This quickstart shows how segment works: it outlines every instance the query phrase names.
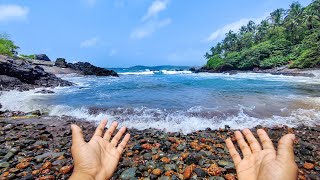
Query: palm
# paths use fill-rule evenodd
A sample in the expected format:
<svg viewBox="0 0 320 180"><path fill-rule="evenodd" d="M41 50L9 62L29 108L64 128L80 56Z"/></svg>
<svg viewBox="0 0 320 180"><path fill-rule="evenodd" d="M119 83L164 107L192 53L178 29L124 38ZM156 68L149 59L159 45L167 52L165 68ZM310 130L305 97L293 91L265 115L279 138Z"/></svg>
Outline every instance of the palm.
<svg viewBox="0 0 320 180"><path fill-rule="evenodd" d="M129 139L129 135L126 135L123 141L116 147L119 140L125 131L125 128L121 128L114 138L109 142L111 135L116 127L115 123L105 134L103 138L101 136L106 122L100 124L91 140L87 143L83 141L82 143L77 142L73 143L72 148L72 154L74 158L74 163L75 165L74 172L80 172L88 175L93 178L98 179L107 179L111 178L116 168L122 153L124 147Z"/></svg>
<svg viewBox="0 0 320 180"><path fill-rule="evenodd" d="M258 131L259 136L263 146L263 151L259 143L248 129L243 131L250 146L250 148L243 138L242 134L238 130L235 134L244 158L242 160L239 154L236 150L231 140L229 138L226 142L227 146L232 157L235 163L238 177L239 180L244 179L248 180L265 179L295 179L297 171L296 165L294 161L294 156L293 152L292 145L293 140L292 135L287 135L282 138L279 143L278 152L276 152L271 141L267 135L263 130Z"/></svg>

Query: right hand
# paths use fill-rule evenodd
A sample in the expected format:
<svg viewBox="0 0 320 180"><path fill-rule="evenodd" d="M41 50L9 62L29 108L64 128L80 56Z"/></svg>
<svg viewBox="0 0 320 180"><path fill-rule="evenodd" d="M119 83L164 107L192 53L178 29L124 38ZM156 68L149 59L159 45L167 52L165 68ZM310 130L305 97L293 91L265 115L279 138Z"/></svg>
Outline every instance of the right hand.
<svg viewBox="0 0 320 180"><path fill-rule="evenodd" d="M295 162L294 157L293 145L295 137L293 134L288 134L282 137L279 142L277 152L275 149L272 142L269 137L265 131L261 129L257 130L258 135L262 144L262 148L260 144L249 129L244 129L243 132L247 141L248 141L249 145L245 141L241 132L236 130L235 136L243 155L243 158L241 158L230 138L226 140L226 144L230 154L234 162L236 168L237 174L239 180L293 180L297 179L298 168Z"/></svg>

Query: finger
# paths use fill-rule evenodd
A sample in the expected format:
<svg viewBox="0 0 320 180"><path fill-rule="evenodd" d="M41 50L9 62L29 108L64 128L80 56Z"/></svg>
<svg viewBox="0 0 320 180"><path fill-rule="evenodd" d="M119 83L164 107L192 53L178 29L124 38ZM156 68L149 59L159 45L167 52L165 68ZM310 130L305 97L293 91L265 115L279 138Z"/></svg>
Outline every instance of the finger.
<svg viewBox="0 0 320 180"><path fill-rule="evenodd" d="M102 137L103 132L105 127L107 123L107 120L102 120L98 126L95 131L94 136L97 136Z"/></svg>
<svg viewBox="0 0 320 180"><path fill-rule="evenodd" d="M120 154L122 153L124 149L130 138L130 134L126 134L122 141L121 142L118 146L117 149Z"/></svg>
<svg viewBox="0 0 320 180"><path fill-rule="evenodd" d="M117 127L118 126L118 122L114 121L116 122L113 122L110 128L108 128L108 129L104 135L104 137L103 138L108 141L110 140L113 133Z"/></svg>
<svg viewBox="0 0 320 180"><path fill-rule="evenodd" d="M80 145L84 143L85 143L85 141L83 137L82 131L80 127L74 124L71 125L72 135L72 145Z"/></svg>
<svg viewBox="0 0 320 180"><path fill-rule="evenodd" d="M288 160L294 161L294 151L293 146L295 138L295 135L293 134L288 134L284 136L279 140L277 152L277 158L290 162Z"/></svg>
<svg viewBox="0 0 320 180"><path fill-rule="evenodd" d="M252 133L249 129L245 129L244 128L243 133L245 136L245 137L247 140L252 151L253 152L257 152L261 150L261 147L259 143Z"/></svg>
<svg viewBox="0 0 320 180"><path fill-rule="evenodd" d="M258 129L257 132L258 135L263 147L263 149L268 149L276 151L275 150L273 144L267 133L262 129Z"/></svg>
<svg viewBox="0 0 320 180"><path fill-rule="evenodd" d="M239 154L235 148L234 144L233 143L229 137L225 142L226 142L226 145L228 149L229 153L232 158L232 159L234 163L236 167L237 165L241 160L241 158Z"/></svg>
<svg viewBox="0 0 320 180"><path fill-rule="evenodd" d="M252 154L250 147L248 145L244 139L242 133L240 131L236 131L235 134L236 139L240 148L242 152L243 156L248 156Z"/></svg>
<svg viewBox="0 0 320 180"><path fill-rule="evenodd" d="M122 127L113 138L112 137L111 144L113 144L115 147L117 145L120 139L125 132L126 131L126 127Z"/></svg>

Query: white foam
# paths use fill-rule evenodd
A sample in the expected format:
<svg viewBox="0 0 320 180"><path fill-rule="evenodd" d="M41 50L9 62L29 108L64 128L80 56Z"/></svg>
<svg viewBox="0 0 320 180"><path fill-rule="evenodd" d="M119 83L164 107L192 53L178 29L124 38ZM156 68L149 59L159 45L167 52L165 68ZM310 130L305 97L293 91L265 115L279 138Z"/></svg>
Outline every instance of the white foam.
<svg viewBox="0 0 320 180"><path fill-rule="evenodd" d="M170 75L179 74L192 74L192 72L187 70L180 71L166 70L162 70L160 71L164 74Z"/></svg>
<svg viewBox="0 0 320 180"><path fill-rule="evenodd" d="M155 73L152 71L145 71L141 72L127 72L119 73L117 74L126 75L152 75Z"/></svg>
<svg viewBox="0 0 320 180"><path fill-rule="evenodd" d="M19 110L24 112L28 112L40 109L47 112L52 116L70 116L81 119L97 122L105 118L109 119L109 122L115 121L119 121L121 125L142 130L143 129L152 128L175 132L189 133L198 130L203 130L207 128L215 129L222 128L227 125L234 129L252 128L258 125L266 126L285 125L292 127L297 126L302 124L312 126L320 123L320 111L313 109L298 109L291 111L290 115L285 117L279 116L273 116L269 118L262 119L250 116L242 111L245 109L250 111L250 108L239 106L239 112L233 115L223 116L214 116L210 118L192 115L193 112L197 113L202 112L208 112L216 110L215 108L212 109L199 106L191 108L185 111L177 111L169 112L165 110L156 109L152 109L144 107L131 109L122 108L110 109L105 112L98 114L89 114L89 110L84 107L78 108L62 105L46 105L39 103L41 99L46 98L51 95L36 94L32 91L21 92L15 91L11 91L9 92L4 92L0 97L0 101L3 106L2 110ZM319 103L319 98L308 98L308 102Z"/></svg>

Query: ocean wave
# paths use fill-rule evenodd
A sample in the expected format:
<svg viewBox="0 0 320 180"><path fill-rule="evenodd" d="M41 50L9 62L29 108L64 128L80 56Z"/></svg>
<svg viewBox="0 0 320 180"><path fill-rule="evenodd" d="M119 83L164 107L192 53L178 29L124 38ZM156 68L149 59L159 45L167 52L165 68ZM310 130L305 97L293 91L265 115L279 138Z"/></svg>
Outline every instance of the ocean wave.
<svg viewBox="0 0 320 180"><path fill-rule="evenodd" d="M168 75L181 74L192 74L192 72L187 70L178 71L172 70L161 70L161 73L164 74Z"/></svg>
<svg viewBox="0 0 320 180"><path fill-rule="evenodd" d="M49 113L50 116L69 116L85 120L97 122L105 118L109 119L109 124L113 121L119 121L121 125L124 125L130 128L143 129L152 128L164 130L171 132L177 132L188 133L208 128L215 129L222 128L227 125L234 129L252 128L258 125L266 126L285 125L292 127L297 126L302 124L312 126L320 123L320 110L314 108L317 104L308 108L297 107L289 111L285 107L282 111L288 111L285 115L273 115L269 117L260 117L254 116L254 108L250 107L244 107L239 105L237 109L227 109L222 111L216 108L207 108L200 106L193 107L186 110L168 110L144 107L134 108L111 108L103 109L99 111L95 111L87 107L81 107L77 108L65 105L47 105L40 103L45 99L55 95L41 94L36 94L32 91L21 92L15 91L8 92L4 92L0 97L0 101L3 106L1 110L9 110L13 111L17 110L27 112L38 110ZM319 103L319 98L309 98L311 99L306 99L308 104Z"/></svg>

